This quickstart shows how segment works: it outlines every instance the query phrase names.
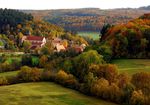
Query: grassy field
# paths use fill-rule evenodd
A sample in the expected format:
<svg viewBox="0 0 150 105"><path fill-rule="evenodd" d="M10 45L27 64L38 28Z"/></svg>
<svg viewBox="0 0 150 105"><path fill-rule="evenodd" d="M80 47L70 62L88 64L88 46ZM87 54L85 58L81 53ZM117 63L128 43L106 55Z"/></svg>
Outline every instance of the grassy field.
<svg viewBox="0 0 150 105"><path fill-rule="evenodd" d="M81 36L87 36L95 40L98 40L99 38L99 32L78 32L78 35Z"/></svg>
<svg viewBox="0 0 150 105"><path fill-rule="evenodd" d="M143 71L150 72L150 59L115 59L117 60L113 60L112 63L117 65L120 73L126 72L127 73L131 75L135 73Z"/></svg>
<svg viewBox="0 0 150 105"><path fill-rule="evenodd" d="M13 63L13 61L21 62L21 57L9 57L5 62L9 63L9 64Z"/></svg>
<svg viewBox="0 0 150 105"><path fill-rule="evenodd" d="M76 91L69 89L63 87L54 83L48 82L41 82L37 83L25 83L12 85L6 86L1 86L0 89L0 105L115 105L115 104L98 99L84 95Z"/></svg>
<svg viewBox="0 0 150 105"><path fill-rule="evenodd" d="M19 71L20 70L16 71L13 71L0 73L0 77L1 77L14 76L16 76Z"/></svg>
<svg viewBox="0 0 150 105"><path fill-rule="evenodd" d="M5 61L5 62L10 64L15 61L20 62L21 62L21 57L19 55L18 57L14 56L8 56L6 60ZM1 61L0 59L0 63L3 63Z"/></svg>

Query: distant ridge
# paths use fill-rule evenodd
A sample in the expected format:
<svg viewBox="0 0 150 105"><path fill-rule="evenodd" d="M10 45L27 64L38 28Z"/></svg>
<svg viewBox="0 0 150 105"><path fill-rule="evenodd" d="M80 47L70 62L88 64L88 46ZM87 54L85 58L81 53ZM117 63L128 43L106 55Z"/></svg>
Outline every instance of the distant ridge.
<svg viewBox="0 0 150 105"><path fill-rule="evenodd" d="M146 10L150 10L150 4L149 6L145 6L138 8L141 9Z"/></svg>
<svg viewBox="0 0 150 105"><path fill-rule="evenodd" d="M92 8L88 8L70 9L60 9L42 10L20 10L26 13L30 13L36 18L44 20L53 24L59 25L69 31L100 31L104 24L106 23L114 25L119 24L126 23L131 20L140 16L146 13L150 13L150 6L145 6L147 7L133 8L124 8L108 9Z"/></svg>

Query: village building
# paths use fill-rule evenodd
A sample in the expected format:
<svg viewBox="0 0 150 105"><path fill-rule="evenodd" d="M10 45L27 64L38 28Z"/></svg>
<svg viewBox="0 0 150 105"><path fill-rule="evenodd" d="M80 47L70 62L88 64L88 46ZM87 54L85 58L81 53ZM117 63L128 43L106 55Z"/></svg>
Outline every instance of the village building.
<svg viewBox="0 0 150 105"><path fill-rule="evenodd" d="M76 45L72 48L74 48L76 53L82 53L84 50L86 46L85 44L80 44L82 45Z"/></svg>
<svg viewBox="0 0 150 105"><path fill-rule="evenodd" d="M31 44L31 49L35 49L35 48L44 46L46 44L46 40L45 37L37 36L23 36L22 41L21 40L22 44L24 41L29 41Z"/></svg>
<svg viewBox="0 0 150 105"><path fill-rule="evenodd" d="M52 41L52 43L54 47L54 52L66 51L66 49L64 45L62 44L63 40L60 38L54 38Z"/></svg>

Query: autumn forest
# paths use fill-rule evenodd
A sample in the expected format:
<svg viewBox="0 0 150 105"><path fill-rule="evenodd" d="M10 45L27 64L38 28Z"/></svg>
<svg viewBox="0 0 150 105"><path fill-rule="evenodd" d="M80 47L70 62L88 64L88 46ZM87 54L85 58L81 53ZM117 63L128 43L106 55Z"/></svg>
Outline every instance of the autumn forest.
<svg viewBox="0 0 150 105"><path fill-rule="evenodd" d="M13 104L17 105L21 104L26 105L82 105L150 105L150 53L150 11L149 7L131 8L109 9L104 10L96 8L72 9L50 10L26 10L4 9L0 9L0 98L0 105L4 105ZM98 32L100 36L96 39L86 36L82 36L78 35L78 32ZM126 59L126 63L122 61ZM6 95L9 93L10 91L10 95Z"/></svg>

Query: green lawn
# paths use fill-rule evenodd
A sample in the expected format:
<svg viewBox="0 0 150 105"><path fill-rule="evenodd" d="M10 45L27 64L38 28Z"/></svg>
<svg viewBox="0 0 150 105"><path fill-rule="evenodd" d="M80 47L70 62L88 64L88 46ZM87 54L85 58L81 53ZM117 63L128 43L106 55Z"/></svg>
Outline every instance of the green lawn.
<svg viewBox="0 0 150 105"><path fill-rule="evenodd" d="M21 62L21 57L8 57L8 58L5 62L9 63L9 64L13 63L13 61Z"/></svg>
<svg viewBox="0 0 150 105"><path fill-rule="evenodd" d="M112 63L117 65L120 73L125 72L130 74L131 75L135 73L143 71L150 72L150 59L115 59L117 60L113 60Z"/></svg>
<svg viewBox="0 0 150 105"><path fill-rule="evenodd" d="M39 82L37 83L25 83L12 85L6 86L1 86L0 89L0 105L117 105L115 104L98 99L84 95L76 91L66 88L63 87L54 83L48 82Z"/></svg>
<svg viewBox="0 0 150 105"><path fill-rule="evenodd" d="M15 61L20 62L21 62L21 57L19 56L20 57L11 56L13 57L9 56L8 56L6 60L4 61L10 64ZM1 61L0 59L0 63L3 63Z"/></svg>
<svg viewBox="0 0 150 105"><path fill-rule="evenodd" d="M14 76L16 76L19 71L20 70L16 71L13 71L0 73L0 77L1 77Z"/></svg>
<svg viewBox="0 0 150 105"><path fill-rule="evenodd" d="M81 36L87 36L94 39L94 40L98 40L99 38L99 32L78 32L78 35Z"/></svg>
<svg viewBox="0 0 150 105"><path fill-rule="evenodd" d="M19 70L15 71L12 71L0 73L0 77L15 76L18 74ZM39 69L42 70L44 69Z"/></svg>

